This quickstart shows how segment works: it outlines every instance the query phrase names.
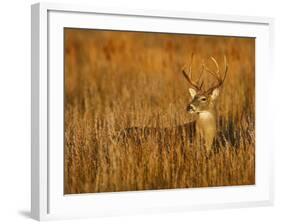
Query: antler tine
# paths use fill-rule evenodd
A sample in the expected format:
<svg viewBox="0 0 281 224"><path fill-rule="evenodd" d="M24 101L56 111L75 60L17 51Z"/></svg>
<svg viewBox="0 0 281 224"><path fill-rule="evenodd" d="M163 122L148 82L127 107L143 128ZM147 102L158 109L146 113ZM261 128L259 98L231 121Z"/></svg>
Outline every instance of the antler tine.
<svg viewBox="0 0 281 224"><path fill-rule="evenodd" d="M228 70L228 63L227 62L226 55L224 55L225 71L225 72L223 80L224 81L226 77Z"/></svg>
<svg viewBox="0 0 281 224"><path fill-rule="evenodd" d="M199 83L202 77L203 73L205 69L205 63L204 60L201 66L201 70L197 83ZM202 80L202 81L199 88L202 89L204 82L204 80Z"/></svg>
<svg viewBox="0 0 281 224"><path fill-rule="evenodd" d="M182 70L184 76L190 85L196 89L196 90L200 90L202 86L200 87L195 83L191 80L192 76L192 66L193 58L194 54L192 52L191 57L191 59L189 67L189 71L187 74L185 70L185 65Z"/></svg>
<svg viewBox="0 0 281 224"><path fill-rule="evenodd" d="M219 71L219 66L215 58L211 56L210 58L214 63L216 67L217 71L215 72L211 71L206 65L206 71L208 72L217 79L218 77L217 76L219 75L220 69Z"/></svg>
<svg viewBox="0 0 281 224"><path fill-rule="evenodd" d="M219 66L215 58L211 56L210 59L211 57L211 59L214 63L216 67L217 71L216 73L219 74L220 70L219 71Z"/></svg>
<svg viewBox="0 0 281 224"><path fill-rule="evenodd" d="M222 83L221 84L224 82L227 74L228 69L228 65L225 54L224 57L224 59L225 69L223 78L221 80Z"/></svg>
<svg viewBox="0 0 281 224"><path fill-rule="evenodd" d="M217 84L207 90L207 92L211 92L215 89L220 87L224 82L227 74L228 68L227 59L226 61L226 57L224 54L224 58L225 68L224 75L225 76L221 77L219 67L217 62L215 58L211 57L211 59L214 63L216 65L216 69L217 69L216 73L212 72L210 69L206 68L206 72L207 70L211 75L215 77L218 82L217 83Z"/></svg>
<svg viewBox="0 0 281 224"><path fill-rule="evenodd" d="M203 80L200 85L200 89L202 89L204 82Z"/></svg>

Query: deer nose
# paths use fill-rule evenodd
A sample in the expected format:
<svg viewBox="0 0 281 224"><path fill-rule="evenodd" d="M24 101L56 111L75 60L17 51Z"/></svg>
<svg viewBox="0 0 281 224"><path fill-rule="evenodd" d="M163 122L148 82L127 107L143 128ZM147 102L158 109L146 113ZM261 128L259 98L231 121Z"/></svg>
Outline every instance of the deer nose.
<svg viewBox="0 0 281 224"><path fill-rule="evenodd" d="M190 112L194 112L195 111L195 107L191 104L187 106L187 111Z"/></svg>

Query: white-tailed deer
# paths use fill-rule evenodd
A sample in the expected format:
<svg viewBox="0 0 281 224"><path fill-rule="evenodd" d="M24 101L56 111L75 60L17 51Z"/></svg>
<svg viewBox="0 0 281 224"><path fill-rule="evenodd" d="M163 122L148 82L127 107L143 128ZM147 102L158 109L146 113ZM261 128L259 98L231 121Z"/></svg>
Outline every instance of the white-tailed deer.
<svg viewBox="0 0 281 224"><path fill-rule="evenodd" d="M210 152L213 142L214 138L216 134L216 117L215 113L214 108L215 101L219 94L220 88L223 84L227 75L228 67L227 61L224 55L224 61L225 65L224 74L222 75L220 71L219 65L214 57L210 57L216 68L216 71L212 71L206 66L204 62L202 64L202 69L200 73L199 78L197 82L192 81L192 67L193 55L192 53L190 65L186 73L186 65L182 70L182 72L187 81L190 86L189 91L191 98L191 102L189 102L186 109L190 113L196 114L196 135L201 141L199 142L204 142L206 150ZM200 82L202 75L205 71L214 77L217 82L205 90L204 88L204 81Z"/></svg>
<svg viewBox="0 0 281 224"><path fill-rule="evenodd" d="M205 147L208 152L211 150L215 135L216 135L216 117L214 109L214 105L219 94L220 88L223 84L225 80L227 73L228 69L228 65L225 56L224 58L225 68L222 76L219 66L215 58L210 56L210 59L214 64L216 68L216 72L209 69L203 61L202 68L197 82L192 80L192 67L193 55L192 53L190 63L187 72L186 65L183 67L182 72L185 78L190 86L189 93L191 97L191 101L188 102L186 109L188 113L195 114L196 119L192 122L186 123L175 127L167 128L139 127L132 127L124 129L118 134L118 139L123 139L123 141L127 139L132 139L136 142L138 142L140 138L144 139L148 136L155 135L159 137L163 140L166 136L171 136L171 133L188 138L196 138L199 142L204 144ZM215 82L212 86L204 90L204 81L201 81L202 75L206 72L215 78Z"/></svg>

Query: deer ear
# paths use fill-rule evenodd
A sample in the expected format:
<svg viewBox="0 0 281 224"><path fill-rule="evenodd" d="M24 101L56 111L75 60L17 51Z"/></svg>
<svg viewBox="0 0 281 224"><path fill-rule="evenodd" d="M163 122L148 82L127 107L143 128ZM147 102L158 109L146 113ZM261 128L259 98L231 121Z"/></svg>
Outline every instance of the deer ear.
<svg viewBox="0 0 281 224"><path fill-rule="evenodd" d="M211 99L214 100L218 97L219 93L219 89L217 88L213 90L211 95Z"/></svg>
<svg viewBox="0 0 281 224"><path fill-rule="evenodd" d="M193 100L194 96L195 98L196 93L197 93L195 89L191 88L189 88L189 92Z"/></svg>

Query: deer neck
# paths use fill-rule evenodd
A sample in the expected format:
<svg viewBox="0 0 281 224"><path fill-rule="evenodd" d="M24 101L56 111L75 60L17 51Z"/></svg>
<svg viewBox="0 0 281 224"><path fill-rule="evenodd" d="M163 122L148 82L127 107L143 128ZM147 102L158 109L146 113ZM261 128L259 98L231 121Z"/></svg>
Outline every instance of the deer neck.
<svg viewBox="0 0 281 224"><path fill-rule="evenodd" d="M196 121L196 125L198 129L201 134L210 138L213 138L215 134L216 130L216 124L215 113L212 109L211 111L205 111L198 113L197 119Z"/></svg>
<svg viewBox="0 0 281 224"><path fill-rule="evenodd" d="M198 130L197 134L199 135L199 139L203 139L205 143L206 150L209 151L211 150L214 137L215 137L216 131L216 124L215 115L214 111L205 111L199 113L196 122L196 130Z"/></svg>

